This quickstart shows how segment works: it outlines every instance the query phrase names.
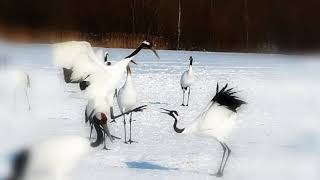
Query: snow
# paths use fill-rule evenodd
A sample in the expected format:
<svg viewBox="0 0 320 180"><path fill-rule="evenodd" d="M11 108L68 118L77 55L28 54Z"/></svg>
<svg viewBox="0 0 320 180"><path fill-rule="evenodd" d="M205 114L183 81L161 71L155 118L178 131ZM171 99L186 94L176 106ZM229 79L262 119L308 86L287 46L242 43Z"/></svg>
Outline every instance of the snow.
<svg viewBox="0 0 320 180"><path fill-rule="evenodd" d="M243 179L250 180L289 179L293 180L307 179L311 180L319 178L320 156L320 133L319 124L320 91L319 74L320 63L317 56L294 56L232 53L220 53L177 51L159 51L161 60L157 60L151 51L144 50L134 58L138 65L132 65L132 77L138 93L138 105L148 105L148 109L141 113L137 113L133 116L133 139L139 142L130 145L124 144L122 140L117 140L112 144L108 142L109 151L102 150L102 146L95 149L72 171L73 179L82 180L104 178L117 180L136 179L142 180L213 179L220 179L209 175L216 172L222 155L222 149L214 139L189 135L175 134L172 127L173 119L166 115L160 113L159 107L177 110L182 119L177 125L181 128L187 126L207 104L215 92L216 83L223 85L227 83L239 91L239 96L248 102L240 113L236 127L226 141L232 151L223 179L234 180ZM23 94L17 97L17 103L14 108L12 91L10 91L10 82L6 82L7 86L2 86L0 90L0 143L0 179L8 173L10 159L15 151L28 144L54 136L69 135L89 136L90 127L84 124L84 112L87 101L77 85L64 83L61 69L53 66L50 46L42 44L32 45L0 44L0 57L7 57L7 63L2 63L0 69L15 68L25 71L30 75L31 83L29 94L32 111L28 112ZM181 107L182 93L179 82L181 73L187 69L190 55L194 57L193 68L195 75L195 82L191 90L189 107ZM132 51L128 49L106 49L110 55L110 59L122 59ZM123 138L123 124L121 118L114 124L110 124L111 133Z"/></svg>

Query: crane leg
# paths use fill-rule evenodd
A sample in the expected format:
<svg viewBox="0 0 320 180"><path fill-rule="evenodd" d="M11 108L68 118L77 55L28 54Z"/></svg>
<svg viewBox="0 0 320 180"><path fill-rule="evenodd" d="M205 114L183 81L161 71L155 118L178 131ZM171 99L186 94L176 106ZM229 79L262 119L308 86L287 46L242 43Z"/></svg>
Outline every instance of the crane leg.
<svg viewBox="0 0 320 180"><path fill-rule="evenodd" d="M116 136L112 135L111 135L111 136L113 140L116 139L122 139Z"/></svg>
<svg viewBox="0 0 320 180"><path fill-rule="evenodd" d="M91 127L89 139L90 141L92 137L93 125L94 124L90 123L90 127Z"/></svg>
<svg viewBox="0 0 320 180"><path fill-rule="evenodd" d="M24 88L25 93L27 100L28 106L28 110L31 111L31 108L28 96L27 90Z"/></svg>
<svg viewBox="0 0 320 180"><path fill-rule="evenodd" d="M116 123L115 119L117 118L112 118L113 116L113 107L110 107L110 110L112 121L109 122L112 123Z"/></svg>
<svg viewBox="0 0 320 180"><path fill-rule="evenodd" d="M131 126L132 122L132 111L130 114L130 121L129 119L130 127L130 136L129 134L130 138L129 136L129 141L128 141L130 144L134 142L135 142L137 141L133 141L131 138L131 134L132 130Z"/></svg>
<svg viewBox="0 0 320 180"><path fill-rule="evenodd" d="M183 95L183 100L181 106L185 106L184 103L184 99L185 91L182 87Z"/></svg>
<svg viewBox="0 0 320 180"><path fill-rule="evenodd" d="M104 145L103 149L105 150L109 150L106 146L106 132L103 132L104 136L103 134L104 141Z"/></svg>
<svg viewBox="0 0 320 180"><path fill-rule="evenodd" d="M224 161L226 153L227 148L226 148L224 143L223 145L223 143L219 141L219 142L223 149L223 154L220 165L218 172L213 175L217 177L222 177L223 175L223 169Z"/></svg>
<svg viewBox="0 0 320 180"><path fill-rule="evenodd" d="M123 121L124 127L124 143L126 143L127 145L126 136L126 124L125 115L123 115L124 119Z"/></svg>
<svg viewBox="0 0 320 180"><path fill-rule="evenodd" d="M189 102L190 93L191 91L191 87L189 87L188 96L187 105L185 106L188 106Z"/></svg>
<svg viewBox="0 0 320 180"><path fill-rule="evenodd" d="M104 145L103 149L106 150L111 150L107 148L106 145L106 134L110 139L109 133L108 135L109 131L108 129L106 132L105 128L103 128L103 132L104 136L103 134L104 141Z"/></svg>
<svg viewBox="0 0 320 180"><path fill-rule="evenodd" d="M85 115L85 123L89 122L88 121L87 111L87 107L86 106Z"/></svg>
<svg viewBox="0 0 320 180"><path fill-rule="evenodd" d="M223 173L228 160L231 153L231 149L224 143L224 147L225 146L227 151L227 155L226 159L222 168L222 175Z"/></svg>

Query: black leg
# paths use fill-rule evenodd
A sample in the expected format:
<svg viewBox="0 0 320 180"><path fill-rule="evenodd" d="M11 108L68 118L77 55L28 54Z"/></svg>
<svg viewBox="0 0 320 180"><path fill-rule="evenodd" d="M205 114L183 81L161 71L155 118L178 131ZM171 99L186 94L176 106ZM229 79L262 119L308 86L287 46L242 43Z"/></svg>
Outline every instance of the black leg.
<svg viewBox="0 0 320 180"><path fill-rule="evenodd" d="M222 177L223 175L223 164L226 152L226 148L224 144L223 143L219 141L219 142L223 149L223 154L220 165L218 172L214 174L216 177Z"/></svg>
<svg viewBox="0 0 320 180"><path fill-rule="evenodd" d="M116 123L115 119L117 118L114 118L113 109L113 107L110 107L110 111L112 120L110 123Z"/></svg>
<svg viewBox="0 0 320 180"><path fill-rule="evenodd" d="M28 96L26 88L24 88L25 93L27 100L28 106L28 110L31 111L31 107Z"/></svg>
<svg viewBox="0 0 320 180"><path fill-rule="evenodd" d="M110 140L112 143L113 141L113 139L111 134L108 128L107 123L106 123L102 125L103 131Z"/></svg>
<svg viewBox="0 0 320 180"><path fill-rule="evenodd" d="M188 96L187 105L185 106L188 106L189 102L190 93L191 89L191 87L189 87Z"/></svg>
<svg viewBox="0 0 320 180"><path fill-rule="evenodd" d="M111 136L113 140L116 139L122 139L116 136L112 135L111 135Z"/></svg>
<svg viewBox="0 0 320 180"><path fill-rule="evenodd" d="M131 134L132 130L131 126L132 122L132 111L130 114L130 121L129 119L130 127L130 136L129 141L130 145L132 142L136 142L137 141L133 141L131 138Z"/></svg>
<svg viewBox="0 0 320 180"><path fill-rule="evenodd" d="M184 98L185 92L184 88L182 88L183 94L183 100L181 106L185 106L184 103Z"/></svg>
<svg viewBox="0 0 320 180"><path fill-rule="evenodd" d="M105 134L107 133L103 132L104 145L103 149L107 150L105 149L107 149L106 146L106 135Z"/></svg>
<svg viewBox="0 0 320 180"><path fill-rule="evenodd" d="M88 121L87 108L86 106L85 115L85 123L89 122Z"/></svg>
<svg viewBox="0 0 320 180"><path fill-rule="evenodd" d="M107 148L106 145L106 133L104 131L103 135L104 133L104 145L103 149L106 150L111 150Z"/></svg>
<svg viewBox="0 0 320 180"><path fill-rule="evenodd" d="M225 148L226 147L228 154L227 152L227 156L224 164L222 168L222 173L223 173L228 160L231 153L231 149L224 143Z"/></svg>
<svg viewBox="0 0 320 180"><path fill-rule="evenodd" d="M89 140L91 140L93 128L93 124L91 123L90 127L91 127L90 133Z"/></svg>
<svg viewBox="0 0 320 180"><path fill-rule="evenodd" d="M126 124L125 115L123 116L124 118L123 122L124 126L124 143L127 143L126 138Z"/></svg>

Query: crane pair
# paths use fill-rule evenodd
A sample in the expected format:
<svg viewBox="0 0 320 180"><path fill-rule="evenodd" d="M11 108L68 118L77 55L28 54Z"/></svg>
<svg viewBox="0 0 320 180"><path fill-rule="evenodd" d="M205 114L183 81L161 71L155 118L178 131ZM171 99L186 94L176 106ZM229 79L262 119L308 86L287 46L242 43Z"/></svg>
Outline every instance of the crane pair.
<svg viewBox="0 0 320 180"><path fill-rule="evenodd" d="M238 98L235 94L236 92L231 88L228 89L228 84L226 84L220 91L218 82L216 88L216 93L209 103L195 119L194 117L192 124L187 127L182 129L178 128L177 124L180 119L178 112L174 110L170 110L162 108L160 109L165 110L161 113L167 114L173 118L174 120L173 128L176 133L183 134L198 134L207 136L212 137L217 140L222 147L223 151L223 155L218 171L214 175L218 177L223 176L224 170L228 160L231 153L231 149L229 147L225 142L225 139L232 129L236 121L237 112L241 105L246 104L246 102ZM183 98L181 106L188 106L191 86L194 80L194 76L192 68L193 59L192 56L189 59L190 61L188 70L183 73L181 77L180 83L183 94ZM186 90L189 90L187 104L184 104L184 98Z"/></svg>

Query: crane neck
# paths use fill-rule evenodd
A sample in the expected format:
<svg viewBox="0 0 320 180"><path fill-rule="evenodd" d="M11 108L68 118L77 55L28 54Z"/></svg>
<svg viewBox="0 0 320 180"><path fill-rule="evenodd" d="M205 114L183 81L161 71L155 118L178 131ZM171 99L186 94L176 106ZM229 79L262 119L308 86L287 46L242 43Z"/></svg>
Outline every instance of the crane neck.
<svg viewBox="0 0 320 180"><path fill-rule="evenodd" d="M180 129L177 127L177 118L176 117L172 117L175 119L173 127L176 133L182 133L185 129L186 128Z"/></svg>
<svg viewBox="0 0 320 180"><path fill-rule="evenodd" d="M131 84L132 80L132 78L131 74L127 74L126 80L126 84Z"/></svg>
<svg viewBox="0 0 320 180"><path fill-rule="evenodd" d="M138 53L140 52L144 45L143 44L142 42L137 49L136 49L128 56L125 58L130 58L134 56Z"/></svg>
<svg viewBox="0 0 320 180"><path fill-rule="evenodd" d="M100 127L99 119L97 119L94 115L92 122L97 134L97 138L95 142L91 143L91 147L96 147L103 143L103 132Z"/></svg>
<svg viewBox="0 0 320 180"><path fill-rule="evenodd" d="M127 71L126 84L128 84L129 82L129 85L132 81L131 70L129 66L127 66Z"/></svg>
<svg viewBox="0 0 320 180"><path fill-rule="evenodd" d="M108 60L108 54L106 54L104 58L104 62L107 62Z"/></svg>

